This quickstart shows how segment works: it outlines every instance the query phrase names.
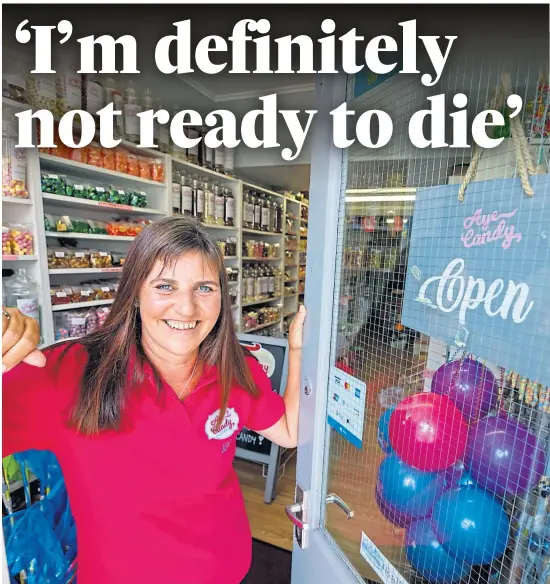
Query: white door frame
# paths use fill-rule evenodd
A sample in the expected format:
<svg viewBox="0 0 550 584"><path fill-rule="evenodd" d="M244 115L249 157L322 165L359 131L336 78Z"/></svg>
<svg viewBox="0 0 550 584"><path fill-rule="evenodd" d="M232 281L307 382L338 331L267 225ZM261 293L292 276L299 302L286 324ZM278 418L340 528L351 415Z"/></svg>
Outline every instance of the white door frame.
<svg viewBox="0 0 550 584"><path fill-rule="evenodd" d="M307 527L307 548L301 549L294 538L293 547L292 584L355 584L363 581L355 570L349 567L330 541L330 536L321 529L324 507L323 490L327 427L326 416L330 350L333 333L333 318L336 266L338 251L338 216L346 210L340 203L344 165L344 152L334 146L331 111L346 101L346 75L327 75L316 78L315 108L318 112L312 135L310 203L306 276L307 280L305 303L308 311L305 329L302 362L302 389L300 398L299 443L297 458L297 485L308 494L305 511Z"/></svg>

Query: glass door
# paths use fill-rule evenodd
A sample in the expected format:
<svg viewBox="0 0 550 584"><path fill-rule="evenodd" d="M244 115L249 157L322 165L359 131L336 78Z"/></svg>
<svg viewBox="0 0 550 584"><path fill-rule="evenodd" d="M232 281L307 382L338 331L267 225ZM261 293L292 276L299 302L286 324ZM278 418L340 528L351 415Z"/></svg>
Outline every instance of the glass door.
<svg viewBox="0 0 550 584"><path fill-rule="evenodd" d="M403 563L403 530L386 518L377 501L376 486L379 466L384 457L377 438L379 418L421 379L421 369L427 346L426 337L404 326L401 319L411 229L413 221L416 186L408 186L414 169L405 150L381 157L379 153L359 146L342 151L332 146L332 128L322 128L319 123L312 161L310 223L311 241L319 241L314 232L323 233L323 250L312 246L308 263L308 316L304 360L304 394L301 404L300 424L302 439L298 454L297 504L287 511L291 519L298 519L297 540L295 546L293 582L358 582L381 579L378 572L383 570L395 578L402 578L399 568ZM354 79L320 79L318 86L319 109L332 110L346 99L349 107L361 113L389 95L382 90L354 98ZM379 553L380 565L373 566L372 553ZM398 102L404 90L397 90L394 97ZM300 530L300 522L308 524L306 529ZM319 339L319 345L310 342L311 338Z"/></svg>
<svg viewBox="0 0 550 584"><path fill-rule="evenodd" d="M361 554L361 543L364 533L389 561L400 562L402 553L402 531L384 517L380 507L376 488L379 468L385 454L377 437L380 418L405 395L405 389L416 383L421 368L425 338L401 324L401 313L415 196L413 188L376 186L372 188L356 188L346 189L340 272L337 277L338 292L337 325L334 332L328 388L327 420L329 428L325 483L327 492L337 494L355 513L351 522L336 505L327 505L325 512L325 528L339 548L343 550L359 574L365 578L376 579L376 575ZM366 163L348 161L348 167L356 171ZM347 183L355 179L350 175Z"/></svg>
<svg viewBox="0 0 550 584"><path fill-rule="evenodd" d="M483 306L484 294L455 313L452 327L447 326L457 295L465 293L458 280L439 295L429 295L429 276L438 277L457 246L461 258L486 274L487 284L519 280L516 258L537 258L521 277L537 282L536 302L542 289L550 293L550 282L539 266L550 264L549 248L539 248L540 238L524 239L527 248L502 256L502 246L487 253L460 231L475 223L477 209L509 209L509 197L526 220L522 233L538 230L536 218L550 213L546 135L538 138L529 133L536 124L526 111L522 121L525 140L536 166L535 198L524 195L517 173L517 155L511 138L476 162L477 170L468 184L466 172L473 159L472 149L417 150L411 147L405 127L413 112L425 107L428 94L417 79L391 78L358 92L357 79L320 78L317 85L319 120L313 141L309 238L313 242L308 251L306 306L308 311L304 348L296 500L286 511L294 525L293 584L350 584L367 581L390 583L541 584L548 582L550 439L550 386L540 356L549 334L534 322L526 329L502 329L502 319L483 321L492 311L475 318L462 313ZM389 111L395 125L393 142L381 150L354 145L344 151L333 147L329 114L344 101L356 116L372 108ZM548 100L547 84L531 61L514 63L511 77L522 81L517 89L526 100ZM498 85L501 72L472 65L479 90L477 108L482 110L485 94ZM450 94L462 91L461 76L451 74ZM509 342L517 334L525 334L523 346ZM465 185L465 202L457 197Z"/></svg>

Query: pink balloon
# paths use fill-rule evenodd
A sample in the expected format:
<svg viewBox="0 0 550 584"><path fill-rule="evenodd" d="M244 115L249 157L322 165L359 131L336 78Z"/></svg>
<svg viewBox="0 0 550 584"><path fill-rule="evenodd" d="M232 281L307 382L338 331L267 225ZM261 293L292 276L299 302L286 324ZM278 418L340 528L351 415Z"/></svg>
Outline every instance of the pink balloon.
<svg viewBox="0 0 550 584"><path fill-rule="evenodd" d="M389 428L389 436L391 445L398 456L407 464L420 470L429 471L438 471L446 469L463 456L466 446L468 431L468 426L462 414L448 397L431 393L419 393L403 399L397 406L390 419Z"/></svg>

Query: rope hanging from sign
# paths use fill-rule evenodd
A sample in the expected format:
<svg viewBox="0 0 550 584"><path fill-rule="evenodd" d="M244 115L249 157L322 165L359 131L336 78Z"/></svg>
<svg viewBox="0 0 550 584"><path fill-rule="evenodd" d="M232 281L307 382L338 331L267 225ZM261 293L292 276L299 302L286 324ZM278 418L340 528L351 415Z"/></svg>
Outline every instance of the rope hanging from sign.
<svg viewBox="0 0 550 584"><path fill-rule="evenodd" d="M534 162L531 157L527 140L521 123L517 115L510 119L510 126L512 141L516 156L518 174L520 179L523 190L526 196L530 197L534 197L534 191L529 181L529 176L536 174L536 170ZM500 79L500 84L493 99L486 105L486 109L500 109L505 106L508 97L513 93L510 73L502 73ZM464 202L466 189L476 174L483 151L484 150L475 144L472 158L467 172L459 188L458 195L458 201Z"/></svg>

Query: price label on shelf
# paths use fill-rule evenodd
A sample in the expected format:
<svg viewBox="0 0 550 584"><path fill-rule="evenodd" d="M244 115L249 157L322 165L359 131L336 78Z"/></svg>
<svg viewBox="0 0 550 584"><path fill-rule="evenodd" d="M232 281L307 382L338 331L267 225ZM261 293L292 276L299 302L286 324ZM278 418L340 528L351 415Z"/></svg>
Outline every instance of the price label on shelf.
<svg viewBox="0 0 550 584"><path fill-rule="evenodd" d="M115 203L103 202L99 202L99 206L101 206L120 209L123 210L130 210L130 211L134 209L134 207L126 205L117 204Z"/></svg>

